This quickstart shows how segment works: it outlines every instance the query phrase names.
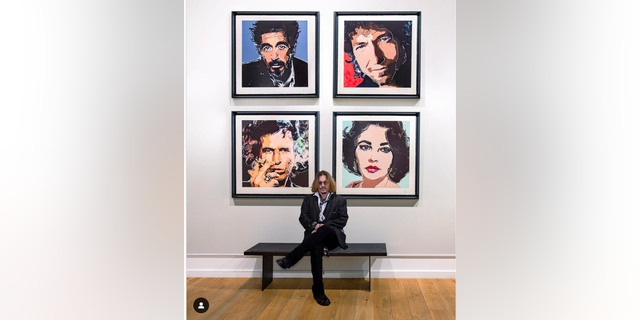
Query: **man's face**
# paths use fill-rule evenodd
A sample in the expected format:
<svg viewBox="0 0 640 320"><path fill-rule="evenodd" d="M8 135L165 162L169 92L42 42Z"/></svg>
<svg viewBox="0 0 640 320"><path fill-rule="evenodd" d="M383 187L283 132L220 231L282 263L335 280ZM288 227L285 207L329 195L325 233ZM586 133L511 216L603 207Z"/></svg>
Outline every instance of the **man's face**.
<svg viewBox="0 0 640 320"><path fill-rule="evenodd" d="M323 198L325 197L328 192L328 185L327 178L325 175L321 175L318 179L318 191Z"/></svg>
<svg viewBox="0 0 640 320"><path fill-rule="evenodd" d="M292 139L291 132L287 131L281 131L274 133L265 135L261 137L261 144L262 146L260 154L260 159L273 162L274 165L269 172L276 172L279 176L277 180L282 181L289 175L291 166L293 162L294 150L294 140Z"/></svg>
<svg viewBox="0 0 640 320"><path fill-rule="evenodd" d="M289 56L288 54L291 48L283 32L273 32L271 33L266 33L262 35L262 42L260 48L260 52L266 65L271 73L278 76L283 73L289 60Z"/></svg>
<svg viewBox="0 0 640 320"><path fill-rule="evenodd" d="M389 84L392 80L398 68L397 64L398 56L398 45L391 32L384 28L374 28L369 29L358 27L352 34L351 41L355 58L362 71L375 82L379 85Z"/></svg>

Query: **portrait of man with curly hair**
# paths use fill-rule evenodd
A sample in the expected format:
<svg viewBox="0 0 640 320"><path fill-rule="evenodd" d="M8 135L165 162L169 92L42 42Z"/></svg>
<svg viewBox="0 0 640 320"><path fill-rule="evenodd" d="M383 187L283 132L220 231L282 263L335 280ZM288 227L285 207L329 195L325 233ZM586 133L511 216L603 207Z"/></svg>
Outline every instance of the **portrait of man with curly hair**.
<svg viewBox="0 0 640 320"><path fill-rule="evenodd" d="M249 31L253 49L259 55L255 60L243 62L242 69L242 87L308 87L308 62L296 56L297 49L302 46L306 47L306 43L299 44L302 22L306 27L306 21L280 21L261 20L252 22Z"/></svg>

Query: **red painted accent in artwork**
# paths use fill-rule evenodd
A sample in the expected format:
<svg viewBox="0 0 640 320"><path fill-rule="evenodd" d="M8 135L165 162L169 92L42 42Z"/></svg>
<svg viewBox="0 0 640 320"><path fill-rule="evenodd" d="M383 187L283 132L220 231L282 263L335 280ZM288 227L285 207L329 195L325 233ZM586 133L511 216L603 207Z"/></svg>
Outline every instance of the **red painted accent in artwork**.
<svg viewBox="0 0 640 320"><path fill-rule="evenodd" d="M345 52L343 57L344 59L343 64L344 62L344 87L356 87L364 80L361 78L354 78L355 74L353 66L353 64L348 62L349 61L349 57Z"/></svg>

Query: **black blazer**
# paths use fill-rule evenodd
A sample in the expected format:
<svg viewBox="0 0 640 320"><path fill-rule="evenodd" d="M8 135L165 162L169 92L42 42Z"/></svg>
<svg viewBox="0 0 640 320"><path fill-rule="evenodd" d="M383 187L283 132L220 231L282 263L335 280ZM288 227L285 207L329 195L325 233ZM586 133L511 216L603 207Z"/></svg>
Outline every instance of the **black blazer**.
<svg viewBox="0 0 640 320"><path fill-rule="evenodd" d="M342 231L346 225L348 219L347 208L347 200L341 196L336 194L332 194L327 203L323 214L325 215L324 225L330 227L335 233L338 239L341 248L346 250L348 247L346 243L346 234ZM312 225L313 222L319 222L319 215L318 198L315 194L305 195L301 209L299 220L305 230L304 234L305 238L310 235L313 230Z"/></svg>

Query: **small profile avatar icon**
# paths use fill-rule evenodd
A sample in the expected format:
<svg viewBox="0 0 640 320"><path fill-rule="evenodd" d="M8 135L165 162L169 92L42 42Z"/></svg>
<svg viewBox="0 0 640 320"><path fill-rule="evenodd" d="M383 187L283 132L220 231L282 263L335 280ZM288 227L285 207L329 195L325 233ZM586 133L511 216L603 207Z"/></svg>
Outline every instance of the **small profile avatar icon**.
<svg viewBox="0 0 640 320"><path fill-rule="evenodd" d="M209 307L209 305L208 301L204 298L200 297L195 300L193 306L195 311L199 313L203 313L207 311Z"/></svg>

